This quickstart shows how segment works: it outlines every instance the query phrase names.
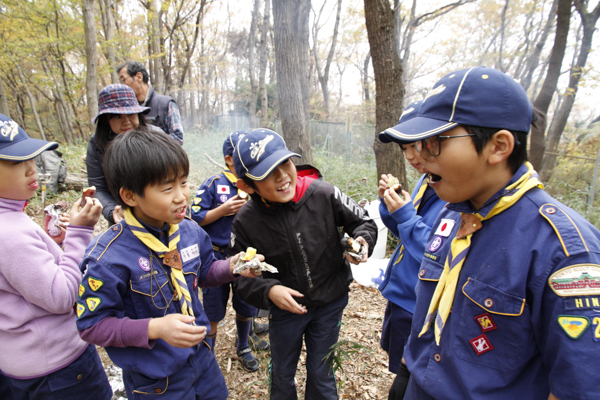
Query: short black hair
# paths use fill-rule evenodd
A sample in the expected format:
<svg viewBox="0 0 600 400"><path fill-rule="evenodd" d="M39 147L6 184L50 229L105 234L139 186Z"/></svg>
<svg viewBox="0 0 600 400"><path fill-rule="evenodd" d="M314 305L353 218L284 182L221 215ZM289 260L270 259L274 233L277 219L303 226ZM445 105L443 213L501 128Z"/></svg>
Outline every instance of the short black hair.
<svg viewBox="0 0 600 400"><path fill-rule="evenodd" d="M94 139L96 143L101 149L105 150L110 141L114 139L117 135L112 131L110 127L109 120L114 114L103 114L98 117L96 124L96 129ZM148 124L145 117L142 113L138 113L139 127L146 127Z"/></svg>
<svg viewBox="0 0 600 400"><path fill-rule="evenodd" d="M514 131L510 131L515 139L515 145L511 154L507 159L508 165L514 174L523 163L527 161L528 156L527 147L528 132ZM472 138L475 148L478 154L481 154L485 146L491 139L495 133L505 128L491 128L466 125L461 125L468 133L474 135ZM538 128L541 126L545 126L545 114L541 111L534 107L533 110L532 126Z"/></svg>
<svg viewBox="0 0 600 400"><path fill-rule="evenodd" d="M249 186L256 191L257 189L257 187L255 181L244 175L241 179Z"/></svg>
<svg viewBox="0 0 600 400"><path fill-rule="evenodd" d="M124 63L117 66L115 70L116 70L117 74L125 67L127 67L127 72L131 77L135 76L138 72L142 73L144 83L148 83L149 79L149 75L148 72L142 63L137 61L128 61Z"/></svg>
<svg viewBox="0 0 600 400"><path fill-rule="evenodd" d="M119 192L122 187L138 195L143 197L146 187L159 184L177 177L189 175L189 161L186 153L176 141L166 134L162 132L151 131L148 127L138 127L114 138L107 147L104 157L104 173L110 192L114 198L124 209L128 207L122 199Z"/></svg>

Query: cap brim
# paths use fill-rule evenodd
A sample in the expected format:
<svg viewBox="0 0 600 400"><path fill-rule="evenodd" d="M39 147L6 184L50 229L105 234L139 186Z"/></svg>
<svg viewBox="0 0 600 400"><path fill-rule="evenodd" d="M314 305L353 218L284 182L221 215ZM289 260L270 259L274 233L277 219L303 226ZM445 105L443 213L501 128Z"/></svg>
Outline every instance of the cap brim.
<svg viewBox="0 0 600 400"><path fill-rule="evenodd" d="M59 144L55 142L50 142L42 140L30 138L25 139L0 149L0 159L14 161L27 161L37 156L47 150L53 150L58 148Z"/></svg>
<svg viewBox="0 0 600 400"><path fill-rule="evenodd" d="M99 111L97 115L92 119L92 123L96 123L97 119L104 114L123 114L127 115L136 114L143 113L141 114L146 114L150 111L150 107L138 106L134 107L128 107L127 109L119 108L110 108Z"/></svg>
<svg viewBox="0 0 600 400"><path fill-rule="evenodd" d="M302 157L298 154L290 151L286 149L280 149L267 157L263 160L256 166L250 170L247 171L245 175L246 176L255 181L261 181L267 178L272 171L280 164L292 157Z"/></svg>
<svg viewBox="0 0 600 400"><path fill-rule="evenodd" d="M379 134L379 138L382 142L387 143L392 141L400 143L409 143L440 134L457 126L459 123L445 121L417 116L407 121L390 128ZM389 142L382 141L382 134L388 141Z"/></svg>

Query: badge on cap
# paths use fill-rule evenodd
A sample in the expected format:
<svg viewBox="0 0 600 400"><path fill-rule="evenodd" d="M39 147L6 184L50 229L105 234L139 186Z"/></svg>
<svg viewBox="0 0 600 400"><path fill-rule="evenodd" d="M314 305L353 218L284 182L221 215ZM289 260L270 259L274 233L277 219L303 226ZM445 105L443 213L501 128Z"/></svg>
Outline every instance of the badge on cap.
<svg viewBox="0 0 600 400"><path fill-rule="evenodd" d="M437 229L434 234L435 236L449 237L450 234L455 224L455 220L449 219L442 219Z"/></svg>
<svg viewBox="0 0 600 400"><path fill-rule="evenodd" d="M497 328L490 314L486 312L486 313L474 317L475 320L479 325L483 333L489 331L498 329Z"/></svg>
<svg viewBox="0 0 600 400"><path fill-rule="evenodd" d="M559 315L558 322L561 327L565 332L569 338L574 339L579 339L589 326L590 322L589 318L582 316Z"/></svg>
<svg viewBox="0 0 600 400"><path fill-rule="evenodd" d="M220 194L230 194L230 187L226 185L217 185L217 193Z"/></svg>
<svg viewBox="0 0 600 400"><path fill-rule="evenodd" d="M96 291L100 289L104 284L103 280L94 278L92 277L88 277L88 283L90 288L94 291Z"/></svg>
<svg viewBox="0 0 600 400"><path fill-rule="evenodd" d="M86 299L86 303L88 307L88 309L92 312L94 312L101 303L102 301L102 299L98 297L91 297Z"/></svg>
<svg viewBox="0 0 600 400"><path fill-rule="evenodd" d="M78 319L84 313L85 309L85 305L81 303L77 302L76 305L76 312Z"/></svg>
<svg viewBox="0 0 600 400"><path fill-rule="evenodd" d="M11 120L7 120L9 121L0 121L0 134L4 137L8 137L9 141L13 141L14 137L19 133L19 127L17 123Z"/></svg>
<svg viewBox="0 0 600 400"><path fill-rule="evenodd" d="M487 337L485 333L469 341L478 356L494 349L493 345L491 343Z"/></svg>

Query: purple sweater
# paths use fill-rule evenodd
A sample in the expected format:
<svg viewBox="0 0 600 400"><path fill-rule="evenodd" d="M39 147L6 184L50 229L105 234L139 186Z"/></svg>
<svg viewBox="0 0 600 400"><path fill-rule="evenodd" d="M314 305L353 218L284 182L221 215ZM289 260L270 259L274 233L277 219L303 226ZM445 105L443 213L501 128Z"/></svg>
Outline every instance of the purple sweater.
<svg viewBox="0 0 600 400"><path fill-rule="evenodd" d="M79 262L83 259L85 248L92 238L93 227L69 226L64 243L64 253L59 247L42 229L23 212L25 201L0 199L0 370L7 376L23 379L45 376L68 365L81 355L88 345L79 336L75 322L76 318L73 309L82 275L79 269Z"/></svg>

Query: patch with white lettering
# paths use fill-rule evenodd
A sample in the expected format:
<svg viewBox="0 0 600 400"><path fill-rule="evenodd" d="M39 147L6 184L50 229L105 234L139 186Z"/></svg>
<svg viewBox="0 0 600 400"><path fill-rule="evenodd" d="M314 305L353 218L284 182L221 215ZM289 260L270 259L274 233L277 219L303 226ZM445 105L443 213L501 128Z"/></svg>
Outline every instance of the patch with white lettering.
<svg viewBox="0 0 600 400"><path fill-rule="evenodd" d="M451 219L447 219L443 218L440 222L434 234L435 236L449 237L450 234L456 222L456 221Z"/></svg>
<svg viewBox="0 0 600 400"><path fill-rule="evenodd" d="M582 296L593 296L600 295L600 265L594 264L577 264L562 269L552 274L548 280L549 285L556 295L563 297Z"/></svg>
<svg viewBox="0 0 600 400"><path fill-rule="evenodd" d="M580 338L590 325L590 319L584 316L560 315L558 317L558 322L560 326L567 335L570 338L575 340Z"/></svg>
<svg viewBox="0 0 600 400"><path fill-rule="evenodd" d="M102 299L98 297L90 297L86 299L86 303L88 307L88 309L92 312L94 312L101 303L102 301Z"/></svg>
<svg viewBox="0 0 600 400"><path fill-rule="evenodd" d="M197 243L193 245L185 248L181 250L180 255L181 253L182 262L186 262L195 258L199 257L199 248Z"/></svg>
<svg viewBox="0 0 600 400"><path fill-rule="evenodd" d="M103 280L91 277L88 277L88 284L92 291L97 291L104 285L104 281Z"/></svg>
<svg viewBox="0 0 600 400"><path fill-rule="evenodd" d="M593 327L593 339L596 343L600 341L600 314L594 314L590 316L590 317Z"/></svg>
<svg viewBox="0 0 600 400"><path fill-rule="evenodd" d="M429 248L429 252L431 252L432 253L437 251L441 246L443 242L443 240L441 237L437 236L431 241Z"/></svg>
<svg viewBox="0 0 600 400"><path fill-rule="evenodd" d="M472 339L469 341L478 356L490 351L494 349L493 345L491 343L485 334L484 334Z"/></svg>
<svg viewBox="0 0 600 400"><path fill-rule="evenodd" d="M600 313L600 297L593 297L572 297L564 298L564 310L575 310L596 309Z"/></svg>
<svg viewBox="0 0 600 400"><path fill-rule="evenodd" d="M490 314L486 312L486 313L474 317L475 320L479 325L482 331L482 332L486 332L497 329L497 327L494 322Z"/></svg>
<svg viewBox="0 0 600 400"><path fill-rule="evenodd" d="M76 305L76 312L78 319L85 311L85 305L79 302L77 302Z"/></svg>

